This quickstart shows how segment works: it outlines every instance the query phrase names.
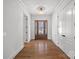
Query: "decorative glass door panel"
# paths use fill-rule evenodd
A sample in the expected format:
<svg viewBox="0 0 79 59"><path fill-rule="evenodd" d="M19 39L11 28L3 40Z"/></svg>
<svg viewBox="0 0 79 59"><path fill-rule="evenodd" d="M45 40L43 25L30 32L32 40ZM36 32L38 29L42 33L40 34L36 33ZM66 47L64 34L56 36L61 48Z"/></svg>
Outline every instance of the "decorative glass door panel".
<svg viewBox="0 0 79 59"><path fill-rule="evenodd" d="M47 38L47 20L36 20L35 23L35 38L37 39L41 38L42 39Z"/></svg>
<svg viewBox="0 0 79 59"><path fill-rule="evenodd" d="M38 22L38 34L44 34L44 22Z"/></svg>

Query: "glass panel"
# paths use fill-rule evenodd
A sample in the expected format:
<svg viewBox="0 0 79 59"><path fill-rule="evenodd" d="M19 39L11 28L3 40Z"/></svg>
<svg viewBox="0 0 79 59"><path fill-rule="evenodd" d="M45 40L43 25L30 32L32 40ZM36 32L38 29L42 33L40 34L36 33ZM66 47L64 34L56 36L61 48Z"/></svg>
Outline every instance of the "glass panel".
<svg viewBox="0 0 79 59"><path fill-rule="evenodd" d="M40 25L38 25L39 29L38 33L40 34L44 34L44 22L40 21L38 24Z"/></svg>

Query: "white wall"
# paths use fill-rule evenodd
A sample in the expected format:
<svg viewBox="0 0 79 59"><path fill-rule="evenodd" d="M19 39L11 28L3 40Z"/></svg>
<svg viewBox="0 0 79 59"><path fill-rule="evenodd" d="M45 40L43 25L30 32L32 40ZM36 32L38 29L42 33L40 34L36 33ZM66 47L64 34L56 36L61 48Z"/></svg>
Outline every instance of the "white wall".
<svg viewBox="0 0 79 59"><path fill-rule="evenodd" d="M31 15L31 39L35 39L35 35L34 24L35 24L34 21L37 20L48 20L48 39L52 39L52 24L51 26L52 22L52 15Z"/></svg>
<svg viewBox="0 0 79 59"><path fill-rule="evenodd" d="M57 30L57 15L58 17L57 12L55 12L52 16L52 37L53 41L56 40L55 42L57 42L56 38L57 40L57 33L58 35Z"/></svg>
<svg viewBox="0 0 79 59"><path fill-rule="evenodd" d="M74 27L75 29L74 24L75 23L74 20L75 20L74 13L74 1L71 1L70 3L59 9L54 12L52 18L52 39L55 43L55 44L61 48L71 59L74 59L75 53L75 44L74 35L74 33L75 35L74 30L75 32ZM61 36L63 35L67 36L65 37ZM54 28L53 29L53 27L54 27ZM61 30L61 31L60 32L60 30Z"/></svg>
<svg viewBox="0 0 79 59"><path fill-rule="evenodd" d="M4 35L3 46L3 55L4 53L3 58L6 59L12 59L23 47L23 15L22 10L19 5L17 1L18 0L5 0L3 1L4 3L3 2L4 6L3 5L4 10L2 11L4 11L3 15L4 13L3 17L4 17L3 23L4 21L3 25L4 29L3 30Z"/></svg>

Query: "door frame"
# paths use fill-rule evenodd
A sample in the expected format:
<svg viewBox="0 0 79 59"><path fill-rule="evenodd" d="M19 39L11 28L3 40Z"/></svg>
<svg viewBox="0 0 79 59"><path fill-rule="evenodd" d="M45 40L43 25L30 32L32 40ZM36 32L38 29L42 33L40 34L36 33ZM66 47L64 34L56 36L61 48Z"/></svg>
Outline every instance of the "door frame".
<svg viewBox="0 0 79 59"><path fill-rule="evenodd" d="M45 25L47 27L46 30L44 26L44 34L45 34L45 31L47 31L46 33L47 33L46 36L47 39L48 39L48 21L47 20L36 20L34 21L34 26L36 26L37 27L37 31L36 28L34 27L34 31L37 32L38 35L38 31L39 30L38 27L39 25L36 26L36 21L38 25L38 22L42 22L43 21L45 23L46 22L46 25ZM35 33L35 39L36 39L36 33ZM47 25L47 26L46 25Z"/></svg>

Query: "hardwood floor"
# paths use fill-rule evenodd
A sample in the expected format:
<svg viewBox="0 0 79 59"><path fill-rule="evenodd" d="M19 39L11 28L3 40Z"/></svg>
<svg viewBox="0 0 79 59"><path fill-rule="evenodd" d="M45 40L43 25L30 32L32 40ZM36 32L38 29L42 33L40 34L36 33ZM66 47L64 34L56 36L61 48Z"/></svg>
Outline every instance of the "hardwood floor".
<svg viewBox="0 0 79 59"><path fill-rule="evenodd" d="M55 44L48 40L36 40L32 41L30 43L26 44L25 43L25 47L23 49L14 59L69 59L68 56L65 55Z"/></svg>

